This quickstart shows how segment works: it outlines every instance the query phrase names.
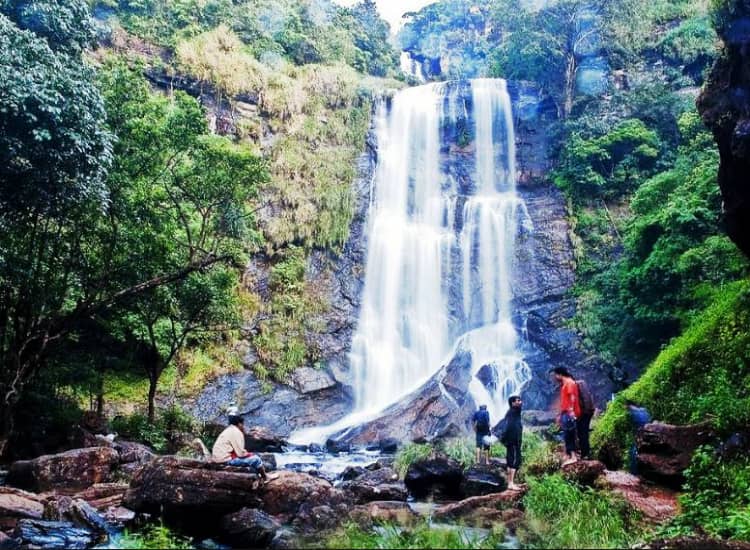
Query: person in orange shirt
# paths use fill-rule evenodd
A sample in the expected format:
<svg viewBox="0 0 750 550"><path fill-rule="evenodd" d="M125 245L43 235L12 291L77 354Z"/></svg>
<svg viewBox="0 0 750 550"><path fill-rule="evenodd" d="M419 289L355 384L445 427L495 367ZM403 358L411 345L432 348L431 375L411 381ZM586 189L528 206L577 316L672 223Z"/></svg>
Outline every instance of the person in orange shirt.
<svg viewBox="0 0 750 550"><path fill-rule="evenodd" d="M577 384L568 370L563 367L557 367L551 370L556 380L560 385L560 409L559 424L564 432L566 460L562 465L566 465L576 461L576 442L577 420L581 415L581 410L579 393Z"/></svg>

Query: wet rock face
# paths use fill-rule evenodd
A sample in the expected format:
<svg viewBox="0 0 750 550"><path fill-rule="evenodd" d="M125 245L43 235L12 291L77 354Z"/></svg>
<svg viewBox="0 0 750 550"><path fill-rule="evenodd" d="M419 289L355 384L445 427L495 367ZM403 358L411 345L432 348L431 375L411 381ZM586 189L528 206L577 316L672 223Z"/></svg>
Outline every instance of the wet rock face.
<svg viewBox="0 0 750 550"><path fill-rule="evenodd" d="M714 134L720 153L720 165L718 181L722 194L727 231L730 237L746 255L750 256L750 187L747 182L750 171L750 5L744 0L732 0L728 3L733 6L733 17L718 30L725 44L724 55L716 62L709 79L698 101L698 107L704 121Z"/></svg>
<svg viewBox="0 0 750 550"><path fill-rule="evenodd" d="M342 445L366 446L387 437L403 441L425 441L448 435L458 435L468 429L469 420L474 410L473 403L466 390L471 379L470 366L470 357L466 352L456 355L450 364L444 367L423 386L415 392L394 405L385 409L379 418L333 436L332 439Z"/></svg>

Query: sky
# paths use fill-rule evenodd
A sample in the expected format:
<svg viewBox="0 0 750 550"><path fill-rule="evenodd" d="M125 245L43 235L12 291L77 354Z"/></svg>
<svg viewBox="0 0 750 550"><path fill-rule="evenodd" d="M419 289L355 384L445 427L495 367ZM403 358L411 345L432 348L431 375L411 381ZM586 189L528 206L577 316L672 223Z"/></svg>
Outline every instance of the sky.
<svg viewBox="0 0 750 550"><path fill-rule="evenodd" d="M434 3L437 0L375 0L382 17L390 23L392 32L394 32L400 28L401 24L401 18L404 13L412 11L417 11L426 5ZM344 6L351 6L360 0L333 0L337 3Z"/></svg>

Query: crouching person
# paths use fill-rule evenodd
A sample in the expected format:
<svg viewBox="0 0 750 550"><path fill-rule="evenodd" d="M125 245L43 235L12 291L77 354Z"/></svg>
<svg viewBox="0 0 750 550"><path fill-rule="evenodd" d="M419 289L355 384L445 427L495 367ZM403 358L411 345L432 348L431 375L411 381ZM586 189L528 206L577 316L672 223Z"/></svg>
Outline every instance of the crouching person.
<svg viewBox="0 0 750 550"><path fill-rule="evenodd" d="M212 451L212 461L226 464L232 466L248 468L258 473L264 481L267 480L266 472L260 457L247 451L245 447L244 420L240 415L229 415L229 425L219 436L214 444Z"/></svg>

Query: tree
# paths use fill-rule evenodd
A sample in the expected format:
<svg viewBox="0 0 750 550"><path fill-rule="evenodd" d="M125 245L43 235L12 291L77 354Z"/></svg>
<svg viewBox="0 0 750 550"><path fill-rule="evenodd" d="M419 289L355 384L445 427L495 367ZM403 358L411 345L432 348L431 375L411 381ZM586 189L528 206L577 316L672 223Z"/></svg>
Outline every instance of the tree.
<svg viewBox="0 0 750 550"><path fill-rule="evenodd" d="M110 180L117 197L101 227L102 238L109 242L106 256L97 256L122 269L110 272L109 284L115 288L132 286L143 280L151 280L160 273L181 273L178 277L121 301L121 315L102 319L123 342L131 344L149 379L149 419L153 420L156 387L160 376L189 338L199 333L221 330L238 324L234 304L239 272L244 266L244 252L258 239L252 217L244 206L266 175L264 164L246 149L232 144L225 138L208 136L204 114L194 99L178 92L173 100L153 95L142 78L122 64L114 62L102 76L109 114L109 123L118 138Z"/></svg>

